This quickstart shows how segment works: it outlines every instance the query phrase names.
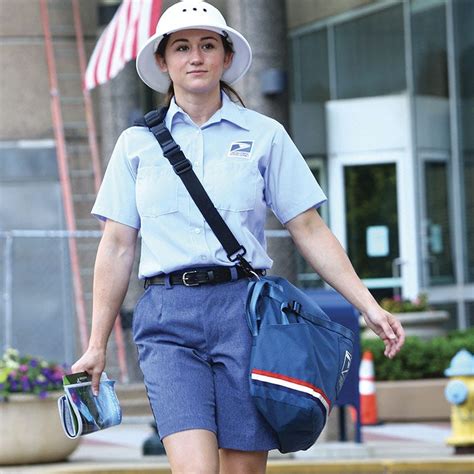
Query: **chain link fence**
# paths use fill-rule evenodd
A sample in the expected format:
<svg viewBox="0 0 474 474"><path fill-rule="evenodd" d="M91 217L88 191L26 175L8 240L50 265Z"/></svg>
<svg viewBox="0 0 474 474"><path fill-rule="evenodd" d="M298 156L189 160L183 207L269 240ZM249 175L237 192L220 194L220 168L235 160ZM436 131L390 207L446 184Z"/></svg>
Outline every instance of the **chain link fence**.
<svg viewBox="0 0 474 474"><path fill-rule="evenodd" d="M80 231L74 232L38 230L33 231L16 230L0 232L0 287L3 295L0 310L0 351L8 347L16 347L20 352L40 356L63 363L72 364L81 353L79 330L76 312L76 301L70 248L77 248L82 295L86 314L86 331L89 335L92 309L92 287L94 262L101 235L101 231ZM287 230L267 230L266 235L269 255L275 262L270 273L282 275L304 286L320 286L321 282L298 255ZM139 249L137 247L137 257L131 278L129 289L121 311L121 318L128 373L127 379L131 381L142 380L136 361L136 352L131 333L131 322L134 306L143 289L141 282L137 280ZM117 341L111 336L108 351L107 371L112 377L123 378L117 363ZM70 246L72 240L76 246Z"/></svg>

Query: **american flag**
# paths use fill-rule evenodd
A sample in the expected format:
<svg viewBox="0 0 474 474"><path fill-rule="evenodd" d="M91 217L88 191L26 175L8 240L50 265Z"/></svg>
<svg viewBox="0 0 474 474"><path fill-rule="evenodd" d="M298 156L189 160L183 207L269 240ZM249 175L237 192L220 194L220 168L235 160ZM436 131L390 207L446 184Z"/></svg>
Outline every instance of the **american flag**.
<svg viewBox="0 0 474 474"><path fill-rule="evenodd" d="M136 58L138 52L147 40L154 34L161 11L162 0L123 0L113 18L102 34L97 43L88 64L84 80L84 88L89 90L106 82L117 75L128 61Z"/></svg>

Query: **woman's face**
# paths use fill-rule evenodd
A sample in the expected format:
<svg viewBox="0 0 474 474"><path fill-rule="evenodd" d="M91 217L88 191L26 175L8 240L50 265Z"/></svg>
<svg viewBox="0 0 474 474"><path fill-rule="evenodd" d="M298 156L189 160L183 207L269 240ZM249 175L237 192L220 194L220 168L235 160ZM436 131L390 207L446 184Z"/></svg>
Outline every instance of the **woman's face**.
<svg viewBox="0 0 474 474"><path fill-rule="evenodd" d="M174 86L175 93L183 92L199 94L207 94L219 88L219 82L225 70L230 66L232 59L232 53L226 53L220 35L211 31L199 29L191 29L172 33L166 46L164 58L157 55L156 59L161 70L168 73Z"/></svg>

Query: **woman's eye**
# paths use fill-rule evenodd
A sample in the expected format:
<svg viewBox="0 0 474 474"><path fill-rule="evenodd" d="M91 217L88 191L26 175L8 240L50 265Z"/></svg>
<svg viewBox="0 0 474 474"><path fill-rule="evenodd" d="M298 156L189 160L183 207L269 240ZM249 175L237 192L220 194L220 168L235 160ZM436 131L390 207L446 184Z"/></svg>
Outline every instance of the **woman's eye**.
<svg viewBox="0 0 474 474"><path fill-rule="evenodd" d="M203 49L207 50L214 49L214 44L212 43L207 43L203 45Z"/></svg>
<svg viewBox="0 0 474 474"><path fill-rule="evenodd" d="M179 51L186 51L188 50L188 46L184 45L180 45L182 46L178 46L176 50Z"/></svg>

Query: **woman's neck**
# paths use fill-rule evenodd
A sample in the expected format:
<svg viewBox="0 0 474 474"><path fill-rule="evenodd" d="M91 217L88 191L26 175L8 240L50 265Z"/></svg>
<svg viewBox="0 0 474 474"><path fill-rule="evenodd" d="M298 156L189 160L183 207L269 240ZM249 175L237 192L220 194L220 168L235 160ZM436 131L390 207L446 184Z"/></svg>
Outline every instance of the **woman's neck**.
<svg viewBox="0 0 474 474"><path fill-rule="evenodd" d="M186 112L196 125L200 126L207 122L221 106L221 94L220 89L208 94L191 94L184 91L175 91L175 100L178 106L185 112Z"/></svg>

